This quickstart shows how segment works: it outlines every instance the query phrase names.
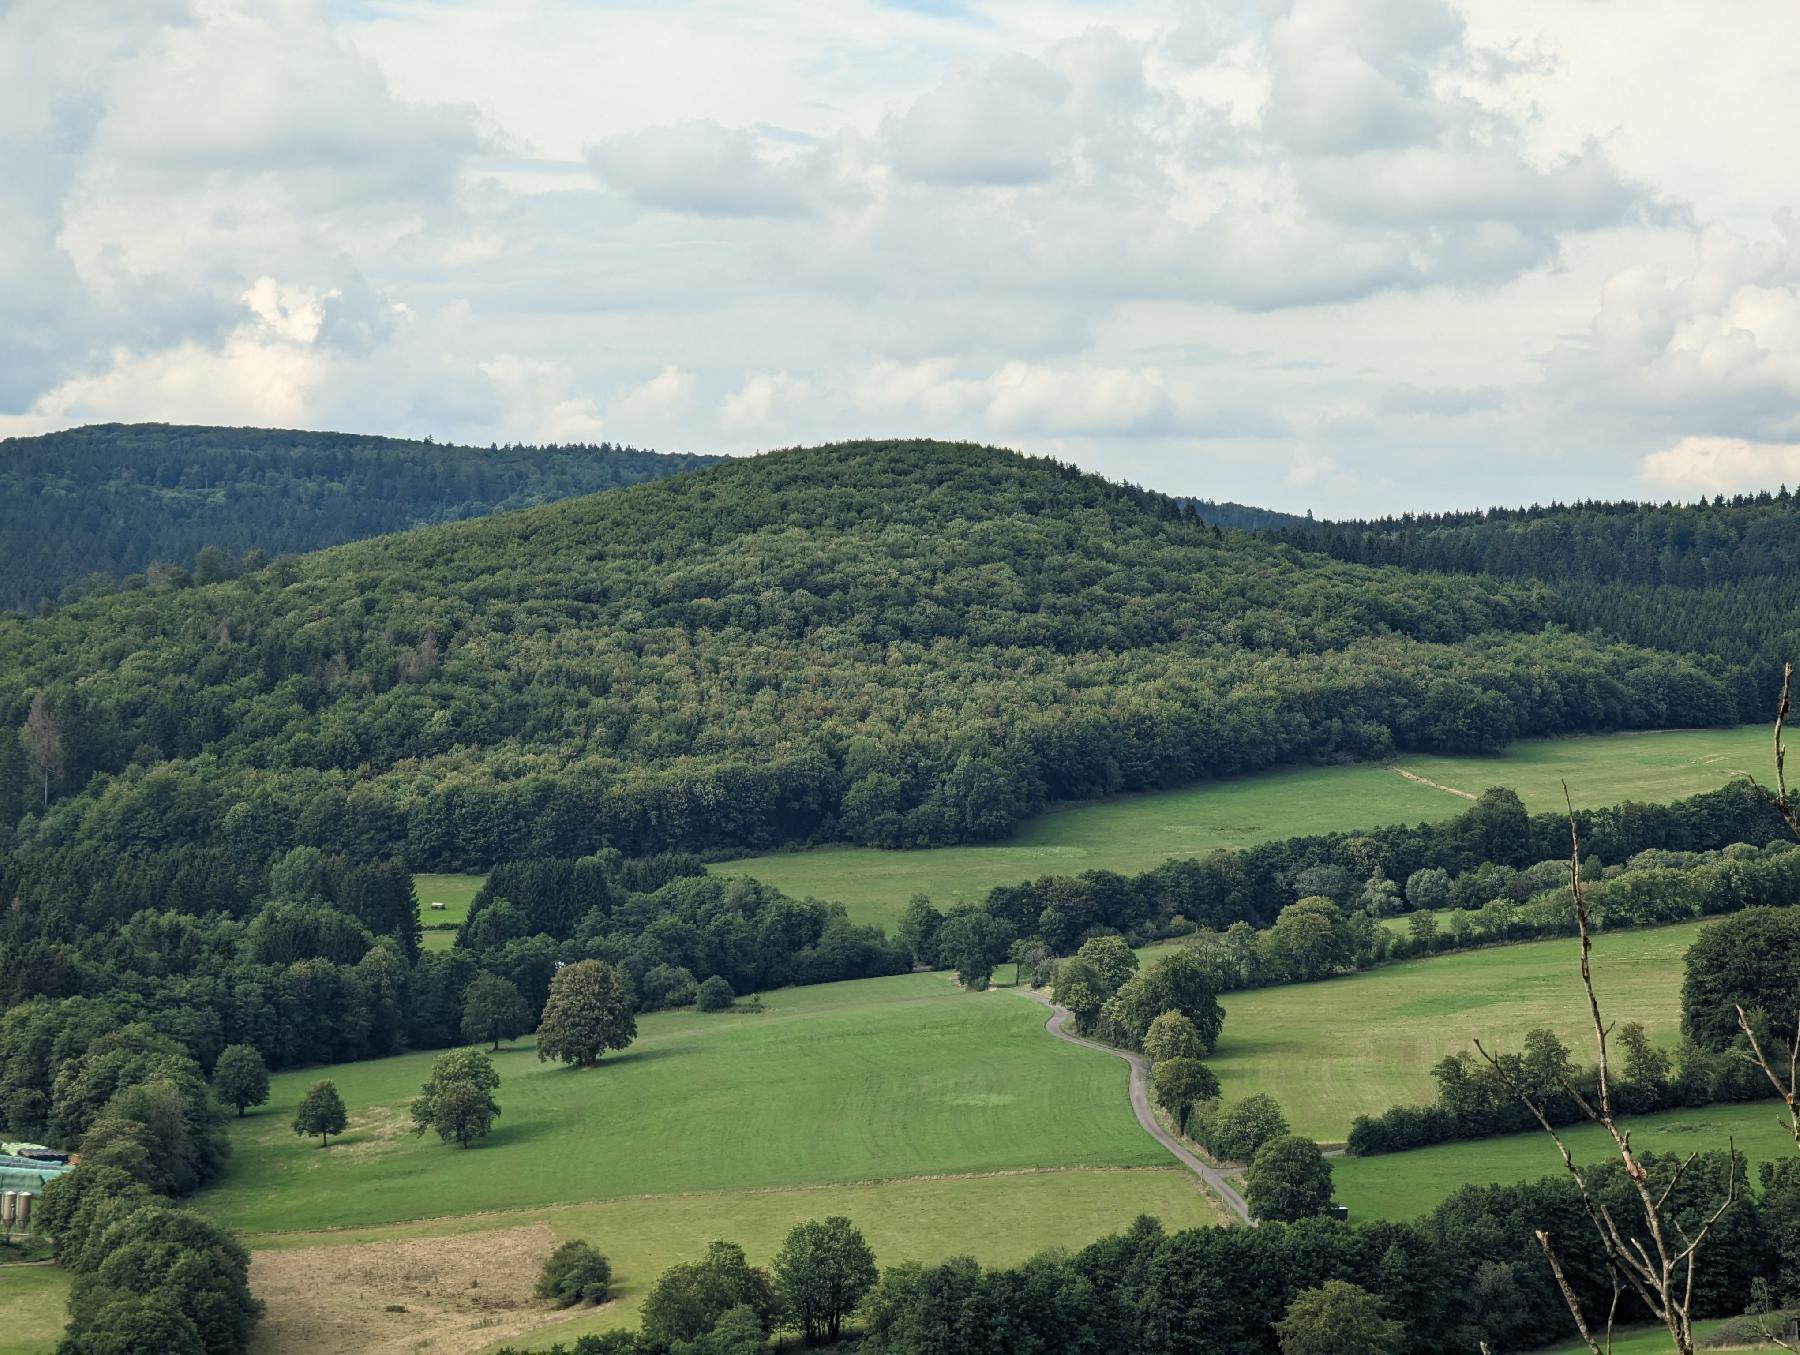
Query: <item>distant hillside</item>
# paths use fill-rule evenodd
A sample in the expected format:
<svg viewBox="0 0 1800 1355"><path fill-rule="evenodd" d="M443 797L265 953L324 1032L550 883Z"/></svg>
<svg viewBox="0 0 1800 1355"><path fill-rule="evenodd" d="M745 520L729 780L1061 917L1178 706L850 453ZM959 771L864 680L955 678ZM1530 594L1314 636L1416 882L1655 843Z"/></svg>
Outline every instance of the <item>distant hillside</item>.
<svg viewBox="0 0 1800 1355"><path fill-rule="evenodd" d="M1183 501L1201 521L1229 530L1264 531L1294 527L1307 527L1313 520L1310 514L1302 515L1244 505L1229 501L1216 501L1205 499L1187 499Z"/></svg>
<svg viewBox="0 0 1800 1355"><path fill-rule="evenodd" d="M213 842L257 858L303 843L369 858L398 850L422 870L597 849L743 851L820 838L900 845L995 839L1049 803L1189 782L1284 762L1384 755L1395 747L1489 750L1521 735L1738 720L1721 665L1544 630L1553 598L1543 585L1369 568L1202 524L1177 501L1039 460L966 444L893 442L786 451L546 507L372 539L262 567L232 581L83 600L45 618L0 620L0 726L20 727L39 697L38 729L60 732L59 764L35 775L14 739L0 739L0 803L27 812L18 835L41 844Z"/></svg>
<svg viewBox="0 0 1800 1355"><path fill-rule="evenodd" d="M302 552L385 533L556 501L710 464L712 457L656 454L608 444L478 449L399 439L285 430L111 424L85 427L39 437L0 439L0 609L28 609L97 592L156 565L200 572L209 580L238 571L244 551Z"/></svg>
<svg viewBox="0 0 1800 1355"><path fill-rule="evenodd" d="M1291 525L1278 536L1299 548L1323 551L1342 561L1457 574L1483 574L1513 580L1541 580L1553 586L1556 620L1577 629L1599 631L1660 649L1711 655L1731 665L1741 675L1740 699L1760 717L1771 709L1783 661L1800 658L1800 500L1785 489L1691 504L1607 502Z"/></svg>

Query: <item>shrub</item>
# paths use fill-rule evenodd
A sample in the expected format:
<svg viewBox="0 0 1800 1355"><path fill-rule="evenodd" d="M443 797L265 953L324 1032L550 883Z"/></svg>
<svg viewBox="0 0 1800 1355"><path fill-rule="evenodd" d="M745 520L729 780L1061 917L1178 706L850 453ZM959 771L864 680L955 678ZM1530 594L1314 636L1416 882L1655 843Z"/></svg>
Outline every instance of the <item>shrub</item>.
<svg viewBox="0 0 1800 1355"><path fill-rule="evenodd" d="M606 1300L610 1278L610 1263L586 1241L572 1240L561 1245L545 1262L536 1287L537 1296L550 1300L558 1307L568 1307L580 1303L600 1303Z"/></svg>
<svg viewBox="0 0 1800 1355"><path fill-rule="evenodd" d="M704 1012L714 1012L729 1009L735 1000L735 994L730 982L721 976L715 975L702 982L697 991L695 1002L697 1009Z"/></svg>

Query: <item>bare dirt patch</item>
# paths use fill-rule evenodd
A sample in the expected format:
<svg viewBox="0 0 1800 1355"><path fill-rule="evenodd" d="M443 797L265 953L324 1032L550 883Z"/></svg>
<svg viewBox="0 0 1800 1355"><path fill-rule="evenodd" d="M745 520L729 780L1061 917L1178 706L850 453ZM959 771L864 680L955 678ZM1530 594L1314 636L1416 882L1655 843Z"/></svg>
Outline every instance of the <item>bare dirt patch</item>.
<svg viewBox="0 0 1800 1355"><path fill-rule="evenodd" d="M543 1262L559 1243L555 1233L542 1224L456 1236L252 1252L251 1288L268 1306L253 1347L258 1355L311 1355L315 1352L366 1352L377 1355L424 1351L445 1355L473 1352L552 1320L558 1315L533 1298L532 1290Z"/></svg>
<svg viewBox="0 0 1800 1355"><path fill-rule="evenodd" d="M1404 779L1450 795L1472 801L1479 799L1476 794L1439 783L1402 768L1393 766L1392 770Z"/></svg>

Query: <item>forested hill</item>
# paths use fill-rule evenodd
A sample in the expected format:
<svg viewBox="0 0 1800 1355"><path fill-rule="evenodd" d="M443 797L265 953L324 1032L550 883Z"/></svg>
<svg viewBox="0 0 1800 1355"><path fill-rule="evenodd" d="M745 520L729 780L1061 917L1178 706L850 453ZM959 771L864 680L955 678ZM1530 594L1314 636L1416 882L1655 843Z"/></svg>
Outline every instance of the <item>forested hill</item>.
<svg viewBox="0 0 1800 1355"><path fill-rule="evenodd" d="M1743 671L1746 697L1751 690L1773 693L1783 660L1800 657L1800 500L1784 487L1777 493L1721 497L1689 505L1606 502L1310 524L1288 524L1278 539L1348 562L1549 582L1555 588L1554 615L1563 623L1580 630L1598 630L1656 648L1716 655Z"/></svg>
<svg viewBox="0 0 1800 1355"><path fill-rule="evenodd" d="M269 555L311 550L384 533L546 503L695 468L717 458L658 454L609 444L481 449L410 440L288 430L112 424L85 427L39 437L0 439L0 609L24 610L111 589L119 580L151 570L156 583L193 572L206 582L238 571L247 550Z"/></svg>
<svg viewBox="0 0 1800 1355"><path fill-rule="evenodd" d="M0 620L0 717L28 738L0 740L0 798L22 844L152 849L169 842L213 843L258 859L308 843L370 859L401 851L417 870L595 851L748 850L820 837L899 845L998 838L1050 802L1188 782L1294 760L1381 756L1396 746L1488 750L1526 733L1732 722L1741 715L1721 665L1545 630L1553 599L1545 587L1351 565L1201 523L1178 501L988 447L907 441L787 451L542 508L368 540L268 565L214 585L86 599L48 617Z"/></svg>
<svg viewBox="0 0 1800 1355"><path fill-rule="evenodd" d="M1182 501L1197 518L1206 523L1228 529L1251 531L1268 531L1292 527L1303 528L1309 526L1313 520L1310 514L1302 515L1245 505L1230 501L1216 501L1208 499L1187 499Z"/></svg>

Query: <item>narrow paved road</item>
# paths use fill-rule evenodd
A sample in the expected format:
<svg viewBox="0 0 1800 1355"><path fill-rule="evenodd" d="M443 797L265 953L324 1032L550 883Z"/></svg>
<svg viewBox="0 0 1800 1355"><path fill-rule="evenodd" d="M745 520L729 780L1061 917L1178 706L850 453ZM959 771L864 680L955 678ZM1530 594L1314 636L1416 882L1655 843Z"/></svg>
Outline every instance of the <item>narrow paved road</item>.
<svg viewBox="0 0 1800 1355"><path fill-rule="evenodd" d="M1148 1089L1148 1061L1139 1054L1077 1036L1066 1029L1064 1024L1073 1016L1070 1011L1035 992L1023 988L1016 990L1051 1009L1045 1028L1050 1034L1065 1042L1111 1054L1126 1060L1130 1066L1129 1095L1133 1112L1143 1130L1192 1171L1248 1226L1257 1226L1232 1178L1237 1174L1224 1172L1206 1163L1188 1149L1157 1120L1150 1103Z"/></svg>

